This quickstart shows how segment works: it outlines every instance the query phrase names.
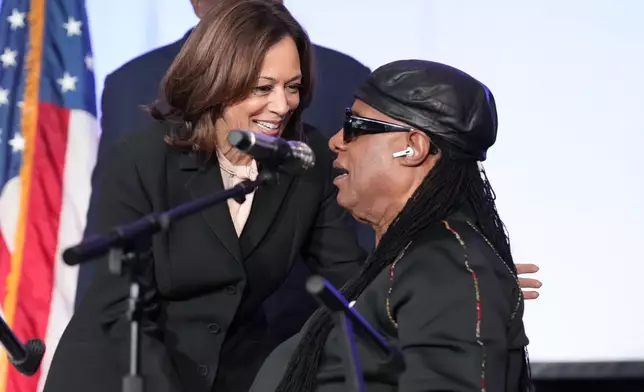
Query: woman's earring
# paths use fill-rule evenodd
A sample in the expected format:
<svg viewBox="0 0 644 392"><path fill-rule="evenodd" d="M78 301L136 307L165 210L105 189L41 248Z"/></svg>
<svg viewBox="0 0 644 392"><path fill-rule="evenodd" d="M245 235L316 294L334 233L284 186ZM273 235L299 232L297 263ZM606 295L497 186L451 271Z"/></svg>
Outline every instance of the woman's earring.
<svg viewBox="0 0 644 392"><path fill-rule="evenodd" d="M395 158L402 157L409 157L415 155L415 150L411 147L407 147L406 149L398 152L393 153L393 157Z"/></svg>

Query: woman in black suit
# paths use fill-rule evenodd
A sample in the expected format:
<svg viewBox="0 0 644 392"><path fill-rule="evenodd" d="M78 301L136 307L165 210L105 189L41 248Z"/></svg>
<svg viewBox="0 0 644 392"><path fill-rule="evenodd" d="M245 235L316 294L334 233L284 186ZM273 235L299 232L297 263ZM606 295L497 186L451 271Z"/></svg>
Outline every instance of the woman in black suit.
<svg viewBox="0 0 644 392"><path fill-rule="evenodd" d="M403 371L383 361L358 339L358 352L368 392L446 391L459 392L524 392L530 389L529 366L525 349L528 343L523 324L523 298L504 226L496 210L492 188L476 162L485 160L487 151L496 141L497 117L493 95L484 85L463 72L442 64L417 60L390 63L375 70L356 94L357 100L347 113L344 128L330 140L330 148L339 155L333 164L344 173L333 180L339 191L337 201L361 221L369 222L376 232L376 247L357 277L346 284L342 292L369 324L401 351L406 365ZM255 381L251 392L317 392L347 391L341 330L327 311L319 309L308 321L303 333L285 342L270 355Z"/></svg>
<svg viewBox="0 0 644 392"><path fill-rule="evenodd" d="M150 259L144 263L142 369L147 392L210 392L247 391L258 368L272 349L302 326L283 319L276 310L285 305L267 300L284 282L298 256L302 256L309 267L340 285L353 274L366 255L358 245L348 214L335 203L336 191L332 184L332 155L322 134L301 124L300 115L311 95L312 81L310 43L306 33L279 2L220 0L192 33L163 81L164 105L154 106L152 113L159 121L152 127L127 134L113 150L113 158L105 172L99 197L98 218L101 232L154 212L159 212L230 187L244 178L257 177L257 162L233 149L226 141L229 130L244 129L273 136L305 140L316 153L316 166L300 177L282 175L279 184L258 189L241 204L231 201L178 221L169 231L152 239ZM45 392L121 392L121 380L128 370L129 325L126 316L128 290L127 280L109 273L104 259L96 270L94 281L64 333L54 357L45 388ZM304 296L291 302L308 300Z"/></svg>

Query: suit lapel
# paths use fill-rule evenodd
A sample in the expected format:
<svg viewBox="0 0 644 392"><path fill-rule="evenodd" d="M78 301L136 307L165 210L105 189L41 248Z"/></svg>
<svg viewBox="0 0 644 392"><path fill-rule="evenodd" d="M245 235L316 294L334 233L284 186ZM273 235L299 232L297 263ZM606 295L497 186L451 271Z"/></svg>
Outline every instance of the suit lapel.
<svg viewBox="0 0 644 392"><path fill-rule="evenodd" d="M265 185L256 190L253 201L249 217L240 236L240 242L243 259L247 258L257 247L266 235L271 226L276 220L279 211L287 196L288 192L294 181L294 177L286 174L279 174L279 183Z"/></svg>
<svg viewBox="0 0 644 392"><path fill-rule="evenodd" d="M221 174L216 159L211 159L205 164L199 165L194 158L190 154L184 153L180 160L181 171L192 171L194 173L186 183L186 188L193 200L219 192L224 190ZM235 230L227 203L224 202L201 211L201 215L233 258L239 262L243 261L238 238Z"/></svg>

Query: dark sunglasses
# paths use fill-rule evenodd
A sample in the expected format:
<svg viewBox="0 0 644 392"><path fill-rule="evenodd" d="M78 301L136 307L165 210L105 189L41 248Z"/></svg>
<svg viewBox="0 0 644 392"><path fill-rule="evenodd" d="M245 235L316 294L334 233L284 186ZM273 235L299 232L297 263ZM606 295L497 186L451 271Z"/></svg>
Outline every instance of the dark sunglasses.
<svg viewBox="0 0 644 392"><path fill-rule="evenodd" d="M413 130L413 128L409 127L382 121L358 116L352 113L350 108L345 108L344 133L344 141L347 143L354 140L361 135L370 134L375 134L393 132L409 132Z"/></svg>
<svg viewBox="0 0 644 392"><path fill-rule="evenodd" d="M348 143L354 140L359 136L369 134L375 134L393 132L409 132L415 129L410 127L378 120L362 117L353 114L350 108L345 108L344 133L344 142ZM433 155L438 153L440 151L434 142L431 141L429 153Z"/></svg>

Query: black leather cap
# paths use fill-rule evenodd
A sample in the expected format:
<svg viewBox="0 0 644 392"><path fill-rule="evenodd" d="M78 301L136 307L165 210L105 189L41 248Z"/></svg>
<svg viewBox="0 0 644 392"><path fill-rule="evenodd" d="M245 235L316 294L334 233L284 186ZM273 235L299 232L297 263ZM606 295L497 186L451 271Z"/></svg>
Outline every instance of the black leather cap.
<svg viewBox="0 0 644 392"><path fill-rule="evenodd" d="M486 160L486 151L495 143L497 130L497 115L494 97L487 87L469 75L455 68L439 63L420 60L401 60L384 65L374 71L356 93L355 97L383 113L429 134L438 136L456 148L450 148L450 157L456 159L471 159L482 161Z"/></svg>

